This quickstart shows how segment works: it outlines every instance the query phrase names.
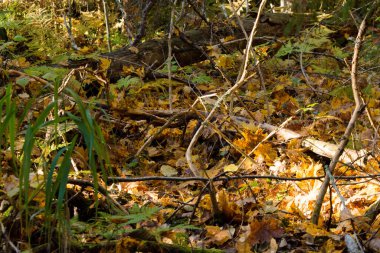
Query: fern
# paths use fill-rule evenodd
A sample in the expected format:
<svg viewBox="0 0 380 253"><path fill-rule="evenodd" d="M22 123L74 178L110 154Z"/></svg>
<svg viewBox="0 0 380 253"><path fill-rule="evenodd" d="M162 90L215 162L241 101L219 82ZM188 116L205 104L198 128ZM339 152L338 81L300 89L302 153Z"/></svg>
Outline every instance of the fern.
<svg viewBox="0 0 380 253"><path fill-rule="evenodd" d="M141 208L135 203L130 210L129 209L130 214L126 216L126 220L127 218L128 220L127 224L135 224L149 219L161 209L158 207L152 206L154 207L142 206Z"/></svg>

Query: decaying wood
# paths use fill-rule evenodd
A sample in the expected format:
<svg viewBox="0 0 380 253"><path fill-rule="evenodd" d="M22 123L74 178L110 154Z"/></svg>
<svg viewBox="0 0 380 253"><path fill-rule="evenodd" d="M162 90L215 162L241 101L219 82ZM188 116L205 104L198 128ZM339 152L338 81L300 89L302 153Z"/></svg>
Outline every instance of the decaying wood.
<svg viewBox="0 0 380 253"><path fill-rule="evenodd" d="M283 128L278 130L276 133L277 136L285 141L288 141L292 139L298 139L302 138L302 146L309 149L309 150L318 155L329 158L331 159L334 155L338 149L338 145L318 140L313 138L307 137L306 138L299 134L291 130ZM358 151L346 148L343 153L340 157L339 161L343 163L356 165L360 166L364 166L364 159L368 156L368 152L364 149ZM244 127L244 124L249 124L258 125L259 127L268 131L276 131L277 127L267 123L258 123L248 119L240 117L234 117L234 119Z"/></svg>
<svg viewBox="0 0 380 253"><path fill-rule="evenodd" d="M175 32L176 36L173 36L172 41L173 57L180 66L184 66L199 62L207 59L206 55L198 49L201 47L206 50L208 46L220 45L220 40L231 35L233 39L227 42L223 43L223 49L233 51L237 49L244 49L246 42L244 34L239 27L235 27L229 24L238 22L234 21L224 24L214 25L212 31L208 28L202 28L181 33ZM107 53L100 56L112 60L108 73L111 80L116 80L123 75L123 66L132 66L135 68L144 68L146 73L150 73L164 64L168 57L168 46L167 38L161 39L152 39L130 48L124 47L111 53ZM287 26L291 20L294 20L295 16L300 14L268 13L261 16L256 36L252 42L252 46L261 44L279 37L283 36ZM242 20L244 28L246 32L251 32L255 18L246 18ZM72 61L69 67L76 67L88 63L89 59L79 61ZM302 19L305 24L309 24L316 21L313 16L304 15ZM195 45L190 45L187 41L192 41ZM98 63L92 62L93 66Z"/></svg>
<svg viewBox="0 0 380 253"><path fill-rule="evenodd" d="M309 137L305 138L299 134L291 130L287 129L280 129L277 133L278 136L287 141L292 139L303 138L302 145L303 147L307 148L314 153L321 156L326 157L331 159L337 151L339 146L338 145L322 141ZM346 148L341 156L340 155L339 161L343 163L350 164L358 165L363 167L365 158L368 156L368 152L364 149L360 150L354 150ZM272 131L276 129L276 127L267 123L263 123L258 126L269 131Z"/></svg>
<svg viewBox="0 0 380 253"><path fill-rule="evenodd" d="M305 137L294 131L284 128L279 129L275 126L267 123L261 123L242 117L231 117L240 127L251 129L251 125L257 126L269 132L276 131L277 137L285 141L288 141L292 139L302 139L302 146L308 149L314 153L323 157L332 158L338 148L338 145L323 141L318 140L310 137ZM175 115L180 116L175 119L181 121L199 118L199 115L204 115L204 112L197 112L186 110L175 110L171 112L168 110L123 110L120 112L124 116L142 118L146 118L155 121L158 123L165 124L168 120L167 118L173 117ZM363 166L365 158L367 158L371 153L364 149L356 150L346 148L339 161L343 163L348 164ZM219 116L215 116L217 119Z"/></svg>

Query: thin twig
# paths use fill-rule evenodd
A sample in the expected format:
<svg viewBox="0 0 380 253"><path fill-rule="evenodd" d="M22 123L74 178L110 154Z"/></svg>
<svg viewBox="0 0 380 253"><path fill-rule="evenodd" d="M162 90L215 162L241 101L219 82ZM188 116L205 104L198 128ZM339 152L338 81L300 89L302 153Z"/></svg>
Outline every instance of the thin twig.
<svg viewBox="0 0 380 253"><path fill-rule="evenodd" d="M155 138L165 129L177 118L187 114L187 111L184 111L174 115L170 118L167 121L163 126L161 126L159 130L150 136L149 137L136 153L135 156L135 157L139 157L142 151L145 150L146 147L150 145Z"/></svg>
<svg viewBox="0 0 380 253"><path fill-rule="evenodd" d="M129 39L132 39L133 37L133 35L131 31L128 26L127 17L128 16L126 11L121 1L122 0L115 0L115 2L116 2L119 9L122 14L122 20L124 24L125 29L128 35Z"/></svg>
<svg viewBox="0 0 380 253"><path fill-rule="evenodd" d="M18 249L13 243L10 239L6 232L5 228L2 222L0 220L0 226L1 232L3 236L7 242L13 250L14 252L19 253L22 251Z"/></svg>
<svg viewBox="0 0 380 253"><path fill-rule="evenodd" d="M154 176L148 176L144 177L107 177L107 185L118 182L131 182L154 181L172 181L179 182L194 181L207 182L211 179L204 177L176 177ZM212 178L213 181L224 181L244 179L267 179L283 181L298 181L315 180L319 180L324 179L324 176L317 176L296 178L292 177L283 177L268 175L241 175L237 176L221 176ZM380 174L373 174L375 175L355 176L344 176L334 177L338 180L348 180L346 181L352 180L369 178L373 179L380 178ZM366 183L367 181L361 182Z"/></svg>
<svg viewBox="0 0 380 253"><path fill-rule="evenodd" d="M112 51L111 46L110 35L110 31L108 15L108 10L106 0L102 0L103 4L104 17L105 17L106 32L107 42L108 52L110 52Z"/></svg>
<svg viewBox="0 0 380 253"><path fill-rule="evenodd" d="M316 90L313 86L311 81L310 81L309 77L304 68L303 63L303 50L301 50L300 55L300 65L301 71L305 79L306 84L311 88L313 92L316 92Z"/></svg>
<svg viewBox="0 0 380 253"><path fill-rule="evenodd" d="M352 89L354 97L355 103L355 108L348 124L340 142L339 147L332 159L329 165L329 170L331 175L333 175L333 172L338 162L340 157L344 151L344 149L347 144L349 140L350 135L354 127L356 121L359 116L365 107L361 98L360 97L360 89L357 83L357 69L359 54L359 52L364 35L366 26L366 20L369 15L373 13L379 3L379 0L377 0L373 5L370 11L366 15L361 23L355 42L354 52L352 60L351 75L351 79ZM312 223L317 224L325 195L327 191L330 182L330 178L327 173L318 194L313 212L311 217Z"/></svg>
<svg viewBox="0 0 380 253"><path fill-rule="evenodd" d="M147 18L148 11L149 12L155 3L156 1L149 0L145 7L142 11L141 20L139 28L138 33L135 38L131 46L136 46L139 42L140 44L141 40L145 35L145 30Z"/></svg>
<svg viewBox="0 0 380 253"><path fill-rule="evenodd" d="M174 0L174 2L171 10L170 25L168 37L168 52L167 65L168 69L169 89L169 110L172 111L173 96L172 91L172 59L173 55L172 50L172 38L174 27L174 13L177 0Z"/></svg>
<svg viewBox="0 0 380 253"><path fill-rule="evenodd" d="M69 38L70 38L71 46L73 49L77 51L81 49L77 46L77 45L73 36L72 32L71 17L69 17L69 21L68 23L66 19L66 15L64 12L63 17L64 24L67 30Z"/></svg>
<svg viewBox="0 0 380 253"><path fill-rule="evenodd" d="M108 193L107 189L98 184L97 186L97 190L103 195L112 203L116 206L123 212L127 214L128 214L128 211L119 203L111 197ZM95 189L95 185L92 182L84 180L74 179L68 179L68 184L70 184L79 185L83 187L87 187L87 186Z"/></svg>
<svg viewBox="0 0 380 253"><path fill-rule="evenodd" d="M246 48L244 64L242 70L239 80L217 100L213 108L208 115L200 127L194 135L190 143L186 152L186 158L190 168L194 176L198 176L201 174L194 164L192 160L192 150L195 144L198 140L203 131L203 130L215 113L221 102L225 100L229 95L233 93L250 78L256 74L254 74L246 78L250 52L252 45L253 37L255 36L260 18L261 14L263 11L266 1L267 0L263 0L260 5L256 20L252 29Z"/></svg>
<svg viewBox="0 0 380 253"><path fill-rule="evenodd" d="M264 142L273 136L280 130L284 128L293 118L294 117L290 117L282 123L279 127L273 130L262 140L248 153L248 157L249 156ZM240 168L243 164L245 162L246 158L243 158L241 162L239 163L238 168Z"/></svg>

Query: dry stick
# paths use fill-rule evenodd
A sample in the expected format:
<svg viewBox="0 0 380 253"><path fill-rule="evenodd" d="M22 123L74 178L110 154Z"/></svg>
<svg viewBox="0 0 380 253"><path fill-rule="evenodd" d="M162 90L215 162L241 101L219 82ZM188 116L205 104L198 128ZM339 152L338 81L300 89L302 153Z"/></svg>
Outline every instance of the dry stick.
<svg viewBox="0 0 380 253"><path fill-rule="evenodd" d="M187 0L187 1L193 9L202 20L210 27L211 27L211 24L207 19L198 9L195 5L193 1L191 0Z"/></svg>
<svg viewBox="0 0 380 253"><path fill-rule="evenodd" d="M170 25L168 37L168 56L167 63L168 69L169 89L169 110L172 111L173 96L172 91L172 69L171 71L172 63L171 65L172 57L172 38L174 27L174 13L177 0L174 0L174 2L171 11Z"/></svg>
<svg viewBox="0 0 380 253"><path fill-rule="evenodd" d="M154 176L147 176L145 177L108 177L107 181L107 185L119 182L131 182L154 181L166 181L183 182L192 181L209 182L211 178L201 177L176 177ZM297 178L291 177L283 177L267 175L240 175L238 176L220 177L216 177L212 178L212 181L222 181L252 179L267 179L283 181L298 181L315 180L319 180L324 179L324 176L317 176ZM340 180L345 180L350 181L348 180L366 179L370 178L372 179L376 178L380 178L380 174L373 174L375 175L357 176L340 176L336 178ZM361 182L366 183L367 181Z"/></svg>
<svg viewBox="0 0 380 253"><path fill-rule="evenodd" d="M186 111L184 111L174 115L170 118L167 121L159 130L150 136L140 148L135 155L135 157L139 157L142 151L146 149L145 148L151 144L153 140L177 118L187 114L188 112Z"/></svg>
<svg viewBox="0 0 380 253"><path fill-rule="evenodd" d="M364 108L366 109L366 113L369 121L370 123L370 124L374 130L374 131L377 136L379 132L377 131L379 131L378 127L375 126L377 125L375 125L373 116L370 111L368 107ZM367 104L366 103L363 97L361 95L361 98L363 102L363 104Z"/></svg>
<svg viewBox="0 0 380 253"><path fill-rule="evenodd" d="M69 39L70 37L71 46L73 49L77 51L81 49L78 47L72 34L72 30L71 19L69 16L69 23L67 23L66 19L66 15L64 12L63 17L65 19L63 19L65 27L66 27L68 33Z"/></svg>
<svg viewBox="0 0 380 253"><path fill-rule="evenodd" d="M108 10L106 0L102 0L103 4L104 15L105 17L106 32L107 42L108 52L109 52L113 51L111 49L110 32L109 23L108 14Z"/></svg>
<svg viewBox="0 0 380 253"><path fill-rule="evenodd" d="M105 196L107 200L108 200L122 211L123 213L128 214L128 212L125 208L124 206L123 206L117 201L110 196L106 188L105 188L100 185L97 186L99 192L104 196ZM68 184L79 185L83 187L87 187L87 186L95 189L95 185L92 182L84 180L74 179L68 179Z"/></svg>
<svg viewBox="0 0 380 253"><path fill-rule="evenodd" d="M3 236L4 237L6 241L10 246L13 250L13 251L17 253L21 253L21 249L20 251L13 243L7 234L7 232L2 222L0 220L0 231Z"/></svg>
<svg viewBox="0 0 380 253"><path fill-rule="evenodd" d="M210 124L210 125L214 132L215 132L221 137L232 147L243 156L244 156L245 159L250 159L253 163L254 161L254 159L252 158L241 149L234 144L233 141L220 130L219 131L218 127L213 124ZM202 114L195 110L193 111L201 118L199 119L205 120L205 118Z"/></svg>
<svg viewBox="0 0 380 253"><path fill-rule="evenodd" d="M122 13L122 18L126 32L127 32L129 39L132 39L133 37L133 35L131 31L128 26L127 18L128 16L122 3L121 4L121 0L115 0L116 4L117 2L118 8L119 8L121 13Z"/></svg>
<svg viewBox="0 0 380 253"><path fill-rule="evenodd" d="M366 23L367 14L361 23L355 43L354 52L352 62L351 74L352 88L353 93L355 102L355 108L348 125L347 126L344 134L340 142L339 147L335 154L331 160L328 170L329 170L331 175L333 175L333 172L339 160L339 158L342 154L346 145L347 145L350 135L354 127L355 122L365 107L360 97L360 92L359 88L357 84L357 63L358 59L359 51L364 34ZM330 182L330 178L327 172L325 178L317 197L316 202L311 218L312 223L317 224L325 195L327 191Z"/></svg>
<svg viewBox="0 0 380 253"><path fill-rule="evenodd" d="M194 135L190 143L186 152L186 159L190 169L192 172L194 176L200 176L200 172L199 172L198 168L196 168L192 161L192 150L195 144L202 133L202 132L206 125L210 124L210 119L212 118L215 113L217 108L219 108L221 102L240 87L244 83L255 75L255 73L251 75L246 79L244 79L238 82L226 92L216 101L214 106L197 131Z"/></svg>
<svg viewBox="0 0 380 253"><path fill-rule="evenodd" d="M237 13L233 4L231 1L232 0L227 1L229 2L231 8L234 15L237 19L239 25L243 33L246 40L248 41L249 38L247 33L245 29L244 28L243 22L242 21L240 17Z"/></svg>
<svg viewBox="0 0 380 253"><path fill-rule="evenodd" d="M201 134L202 134L203 130L215 113L221 102L231 94L237 90L242 84L244 84L247 79L251 78L254 74L246 78L247 73L247 69L249 58L249 53L252 47L252 43L254 35L256 34L257 28L260 18L262 12L266 2L266 0L263 0L260 5L256 20L252 29L249 40L246 47L244 66L243 67L241 76L238 81L217 100L213 108L210 112L197 131L194 135L190 143L186 152L186 158L190 168L194 176L199 176L200 174L198 168L196 168L192 161L192 150L194 146Z"/></svg>
<svg viewBox="0 0 380 253"><path fill-rule="evenodd" d="M141 40L145 35L145 30L147 18L147 15L151 8L152 8L156 1L150 0L149 0L145 7L142 11L142 15L140 24L139 28L138 33L135 38L131 46L136 46Z"/></svg>
<svg viewBox="0 0 380 253"><path fill-rule="evenodd" d="M207 183L202 189L194 205L194 206L191 216L190 214L189 222L187 223L191 224L193 219L194 219L196 210L199 205L203 195L207 188L209 188L210 182L210 181L207 182ZM206 179L208 180L210 179Z"/></svg>
<svg viewBox="0 0 380 253"><path fill-rule="evenodd" d="M339 198L341 202L342 208L343 209L347 209L346 202L345 204L346 200L345 199L340 192L339 188L337 186L336 181L334 177L331 173L326 164L325 170L327 175L329 176L331 184ZM331 192L331 189L330 190Z"/></svg>
<svg viewBox="0 0 380 253"><path fill-rule="evenodd" d="M235 9L231 0L229 0L229 3L233 12L234 16L237 18L238 22L239 25L244 35L246 41L247 39L247 42L249 38L245 29L242 21L240 17L237 13ZM257 70L261 86L264 93L265 95L266 93L266 88L262 70L261 67L260 62L257 58ZM270 111L269 100L268 96L265 96L265 102L267 109L267 115L270 115ZM255 57L257 57L257 56L253 50L253 52ZM232 100L231 105L233 105L233 101ZM247 6L247 11L248 9L248 4ZM251 115L251 114L249 111L248 113Z"/></svg>
<svg viewBox="0 0 380 253"><path fill-rule="evenodd" d="M304 68L303 63L303 50L301 50L300 55L300 65L301 71L305 79L307 86L308 86L313 90L311 91L316 92L316 90L313 86L312 83L309 78Z"/></svg>
<svg viewBox="0 0 380 253"><path fill-rule="evenodd" d="M186 202L181 202L175 201L180 204L182 205L178 207L174 210L174 211L169 217L165 219L164 223L168 224L171 219L182 209L186 206L190 206L194 207L194 205L189 203L195 199L193 198L188 201Z"/></svg>
<svg viewBox="0 0 380 253"><path fill-rule="evenodd" d="M273 136L279 131L285 127L293 118L293 115L286 120L277 128L273 130L262 140L248 153L248 156L252 155L253 153L260 145ZM244 163L246 159L247 158L243 158L241 162L239 163L238 168L242 168L241 167Z"/></svg>

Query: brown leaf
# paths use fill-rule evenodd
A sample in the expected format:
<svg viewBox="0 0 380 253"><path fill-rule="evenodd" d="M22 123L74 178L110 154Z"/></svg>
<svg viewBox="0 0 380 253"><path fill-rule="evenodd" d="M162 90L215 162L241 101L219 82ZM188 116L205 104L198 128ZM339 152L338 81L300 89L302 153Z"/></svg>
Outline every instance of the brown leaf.
<svg viewBox="0 0 380 253"><path fill-rule="evenodd" d="M279 226L279 221L271 218L266 218L265 220L259 221L256 220L251 223L250 226L251 231L248 240L253 244L268 242L273 238L277 238L281 237L283 233L283 229Z"/></svg>
<svg viewBox="0 0 380 253"><path fill-rule="evenodd" d="M374 252L380 252L380 238L375 238L371 240L370 240L368 244L368 247Z"/></svg>

